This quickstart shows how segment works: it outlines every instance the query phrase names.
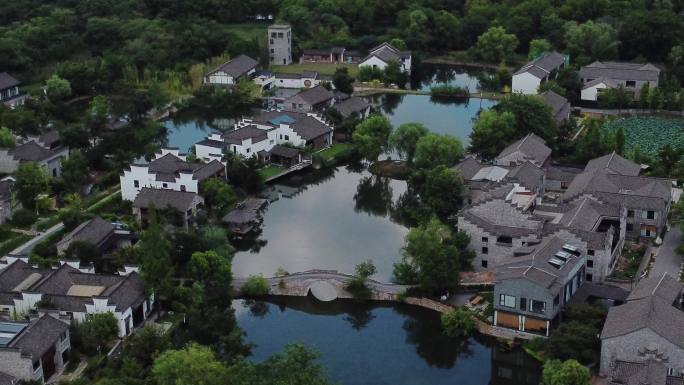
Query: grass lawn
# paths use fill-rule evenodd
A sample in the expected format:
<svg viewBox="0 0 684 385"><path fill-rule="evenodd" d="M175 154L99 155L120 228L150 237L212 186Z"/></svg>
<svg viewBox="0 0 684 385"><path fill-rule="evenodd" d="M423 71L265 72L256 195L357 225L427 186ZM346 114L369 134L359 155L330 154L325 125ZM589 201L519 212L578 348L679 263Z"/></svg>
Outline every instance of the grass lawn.
<svg viewBox="0 0 684 385"><path fill-rule="evenodd" d="M337 67L344 67L348 69L350 75L354 77L358 74L358 66L355 64L343 64L321 63L300 63L302 64L278 65L272 65L271 70L275 72L286 73L300 73L304 71L316 71L323 75L333 75Z"/></svg>
<svg viewBox="0 0 684 385"><path fill-rule="evenodd" d="M266 41L267 37L267 24L259 23L240 23L236 24L232 24L228 26L228 31L232 32L241 37L246 39L251 40L256 37L260 43Z"/></svg>
<svg viewBox="0 0 684 385"><path fill-rule="evenodd" d="M327 161L333 158L337 155L347 150L353 146L348 143L335 143L330 147L320 152L319 151L319 155L323 157L323 159Z"/></svg>
<svg viewBox="0 0 684 385"><path fill-rule="evenodd" d="M260 171L258 172L260 173L263 179L267 179L271 177L275 176L281 173L286 170L285 168L280 166L275 165L271 165L258 170Z"/></svg>
<svg viewBox="0 0 684 385"><path fill-rule="evenodd" d="M0 243L0 255L4 255L8 253L32 238L30 235L18 234L16 236L11 238L7 239Z"/></svg>

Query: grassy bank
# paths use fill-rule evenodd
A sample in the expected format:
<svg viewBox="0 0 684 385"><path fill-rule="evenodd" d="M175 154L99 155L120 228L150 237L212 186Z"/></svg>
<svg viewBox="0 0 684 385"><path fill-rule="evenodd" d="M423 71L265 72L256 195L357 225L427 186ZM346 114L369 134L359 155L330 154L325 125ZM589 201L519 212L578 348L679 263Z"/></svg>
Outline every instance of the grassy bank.
<svg viewBox="0 0 684 385"><path fill-rule="evenodd" d="M275 165L272 165L259 169L259 173L265 181L267 179L278 175L286 170L285 168L280 166Z"/></svg>

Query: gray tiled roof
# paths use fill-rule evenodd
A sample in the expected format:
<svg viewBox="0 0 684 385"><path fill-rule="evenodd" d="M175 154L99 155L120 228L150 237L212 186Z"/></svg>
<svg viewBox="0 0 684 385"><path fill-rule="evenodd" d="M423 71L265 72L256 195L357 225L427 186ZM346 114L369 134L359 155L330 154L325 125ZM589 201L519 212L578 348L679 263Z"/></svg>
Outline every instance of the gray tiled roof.
<svg viewBox="0 0 684 385"><path fill-rule="evenodd" d="M29 355L35 359L41 357L59 341L61 335L69 329L69 325L54 318L48 315L44 316L33 322L18 335L9 345L9 347L19 349L24 354Z"/></svg>
<svg viewBox="0 0 684 385"><path fill-rule="evenodd" d="M529 160L534 160L540 164L544 163L551 153L551 149L546 145L544 140L538 136L532 133L531 133L506 147L496 158L499 159L518 151L524 154L524 157Z"/></svg>
<svg viewBox="0 0 684 385"><path fill-rule="evenodd" d="M675 307L670 299L681 292L683 286L673 278L665 274L660 277L653 277L641 281L634 290L635 294L630 294L626 303L620 306L612 307L609 312L601 334L601 339L616 337L628 334L646 328L650 330L678 346L684 348L684 312L680 309Z"/></svg>
<svg viewBox="0 0 684 385"><path fill-rule="evenodd" d="M539 191L543 183L544 174L544 170L530 162L523 162L512 169L506 176L506 180L513 180L517 181L522 185L532 191Z"/></svg>
<svg viewBox="0 0 684 385"><path fill-rule="evenodd" d="M584 170L605 169L611 172L623 175L634 176L638 176L641 170L640 165L626 159L613 151L612 153L590 160Z"/></svg>
<svg viewBox="0 0 684 385"><path fill-rule="evenodd" d="M595 86L601 84L603 84L611 88L616 88L620 85L615 81L604 77L600 77L600 78L595 79L583 84L582 89L587 89Z"/></svg>
<svg viewBox="0 0 684 385"><path fill-rule="evenodd" d="M133 207L144 208L149 208L154 205L157 209L162 209L170 206L183 213L192 208L195 201L198 197L197 193L162 189L142 188L136 197L133 203Z"/></svg>
<svg viewBox="0 0 684 385"><path fill-rule="evenodd" d="M0 385L14 385L18 384L19 380L16 378L8 374L1 372L0 373Z"/></svg>
<svg viewBox="0 0 684 385"><path fill-rule="evenodd" d="M597 61L581 68L578 75L582 79L592 79L605 78L613 80L654 81L658 81L660 69L651 64L646 64L619 62L603 62Z"/></svg>
<svg viewBox="0 0 684 385"><path fill-rule="evenodd" d="M314 106L321 103L331 100L334 96L334 94L321 85L319 85L305 90L286 100L285 99L285 104L300 100L310 105Z"/></svg>
<svg viewBox="0 0 684 385"><path fill-rule="evenodd" d="M630 362L618 360L611 363L611 370L608 379L608 385L679 385L684 384L684 377L678 376L669 376L667 367L661 362L653 359L649 359L643 362Z"/></svg>
<svg viewBox="0 0 684 385"><path fill-rule="evenodd" d="M215 176L226 169L220 162L216 160L212 160L199 168L195 171L193 175L195 179L201 182L207 179Z"/></svg>
<svg viewBox="0 0 684 385"><path fill-rule="evenodd" d="M51 271L50 269L34 268L21 260L17 260L0 271L0 292L11 292L33 274L36 274L41 277L48 275Z"/></svg>
<svg viewBox="0 0 684 385"><path fill-rule="evenodd" d="M467 208L462 211L462 215L465 219L486 231L499 235L515 237L519 237L538 233L541 231L542 225L540 221L533 220L529 215L524 213L510 203L502 199L494 199L481 202Z"/></svg>
<svg viewBox="0 0 684 385"><path fill-rule="evenodd" d="M565 63L565 56L555 51L553 52L547 53L527 63L513 74L516 75L527 72L541 79L542 79L549 75L550 73L559 68Z"/></svg>
<svg viewBox="0 0 684 385"><path fill-rule="evenodd" d="M297 157L297 155L301 153L301 150L295 148L282 146L280 145L275 145L269 152L271 153L270 154L286 158L292 158Z"/></svg>
<svg viewBox="0 0 684 385"><path fill-rule="evenodd" d="M197 162L188 162L170 153L168 153L150 162L148 166L150 172L156 174L155 176L156 180L173 182L179 173L192 173L194 178L195 179L201 181L214 174L209 173L212 169L216 173L222 170L213 165L212 162L205 164Z"/></svg>
<svg viewBox="0 0 684 385"><path fill-rule="evenodd" d="M334 105L333 108L338 111L343 118L348 117L354 113L360 113L369 108L370 104L365 100L358 97L352 96Z"/></svg>
<svg viewBox="0 0 684 385"><path fill-rule="evenodd" d="M523 260L497 267L496 272L496 282L509 279L518 279L523 278L547 288L558 287L562 286L570 277L570 275L578 264L582 263L582 258L572 256L559 268L552 266L548 261L567 243L562 239L555 236L551 236L545 238L541 243L534 248L535 251Z"/></svg>
<svg viewBox="0 0 684 385"><path fill-rule="evenodd" d="M583 172L583 169L579 167L558 165L552 165L547 166L546 173L546 180L556 180L561 181L570 182L578 175Z"/></svg>
<svg viewBox="0 0 684 385"><path fill-rule="evenodd" d="M263 206L268 202L262 199L248 199L239 204L236 208L227 214L222 219L223 222L229 224L245 224L255 222L259 217L259 212Z"/></svg>
<svg viewBox="0 0 684 385"><path fill-rule="evenodd" d="M539 94L539 95L547 106L551 107L552 114L557 123L561 123L566 120L567 120L571 111L571 105L569 101L564 97L558 94L551 90L549 90Z"/></svg>
<svg viewBox="0 0 684 385"><path fill-rule="evenodd" d="M614 205L608 205L597 201L591 197L586 196L574 203L572 208L563 215L559 223L561 225L570 228L587 231L593 231L599 225L601 220L605 218L619 218L620 212L619 207Z"/></svg>
<svg viewBox="0 0 684 385"><path fill-rule="evenodd" d="M57 154L55 150L48 149L43 147L34 141L30 140L22 144L17 145L13 150L10 150L10 154L12 154L13 158L18 161L24 161L28 162L33 161L41 161L51 157Z"/></svg>
<svg viewBox="0 0 684 385"><path fill-rule="evenodd" d="M264 111L259 114L252 117L252 121L275 127L275 125L270 121L279 119L285 116L291 118L294 122L290 123L290 127L299 135L306 140L311 140L332 132L332 128L323 123L317 119L304 113L289 111Z"/></svg>
<svg viewBox="0 0 684 385"><path fill-rule="evenodd" d="M481 162L471 155L468 155L460 162L453 167L458 170L464 180L470 180L481 170L483 166Z"/></svg>
<svg viewBox="0 0 684 385"><path fill-rule="evenodd" d="M89 243L96 246L107 239L115 230L113 225L109 222L104 220L101 217L97 216L87 221L82 223L62 239L64 240L69 239L72 241L80 241Z"/></svg>
<svg viewBox="0 0 684 385"><path fill-rule="evenodd" d="M234 130L228 131L222 135L225 142L233 144L241 145L243 141L247 139L251 139L253 144L254 143L260 142L268 139L267 130L261 129L253 125L249 125Z"/></svg>
<svg viewBox="0 0 684 385"><path fill-rule="evenodd" d="M362 62L368 59L373 56L377 57L386 63L390 61L396 61L400 62L402 58L407 58L411 56L411 51L401 51L389 44L390 43L385 42L371 49L369 55L362 60Z"/></svg>
<svg viewBox="0 0 684 385"><path fill-rule="evenodd" d="M0 75L0 90L10 88L19 85L20 83L19 81L10 75L6 72L1 72Z"/></svg>
<svg viewBox="0 0 684 385"><path fill-rule="evenodd" d="M236 78L245 74L256 67L259 63L257 61L245 55L241 55L233 59L232 59L218 67L216 70L211 72L222 71L226 73L232 77Z"/></svg>

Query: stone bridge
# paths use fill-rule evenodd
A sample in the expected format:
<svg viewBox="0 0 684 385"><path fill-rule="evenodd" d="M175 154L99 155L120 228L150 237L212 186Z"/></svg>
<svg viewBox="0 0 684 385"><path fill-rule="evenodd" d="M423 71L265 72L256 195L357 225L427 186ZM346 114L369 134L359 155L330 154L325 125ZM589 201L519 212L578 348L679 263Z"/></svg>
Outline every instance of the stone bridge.
<svg viewBox="0 0 684 385"><path fill-rule="evenodd" d="M324 301L331 301L337 298L353 298L352 294L348 292L345 288L349 281L353 278L351 275L340 273L334 270L311 270L303 272L294 273L278 277L266 278L270 286L269 295L290 296L306 296L310 293L319 300ZM410 285L400 285L388 283L384 283L368 279L367 284L372 292L371 299L378 300L386 300L390 301L395 300L397 295L402 292L411 287ZM248 278L235 278L233 281L233 286L238 292L245 283Z"/></svg>

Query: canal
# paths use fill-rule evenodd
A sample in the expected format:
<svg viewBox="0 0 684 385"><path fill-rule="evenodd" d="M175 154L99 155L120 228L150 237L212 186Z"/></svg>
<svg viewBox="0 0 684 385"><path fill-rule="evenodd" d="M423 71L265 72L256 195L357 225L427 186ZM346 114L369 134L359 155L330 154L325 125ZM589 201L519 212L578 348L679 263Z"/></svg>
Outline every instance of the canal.
<svg viewBox="0 0 684 385"><path fill-rule="evenodd" d="M537 385L540 381L540 365L523 351L505 349L492 340L480 336L468 338L450 338L442 335L439 316L436 312L403 304L360 303L352 300L337 300L330 303L322 303L308 297L286 298L281 297L259 302L236 300L233 304L239 326L246 332L246 341L255 344L250 359L259 362L282 350L289 343L300 342L317 350L321 355L320 362L332 381L345 385L452 385Z"/></svg>

